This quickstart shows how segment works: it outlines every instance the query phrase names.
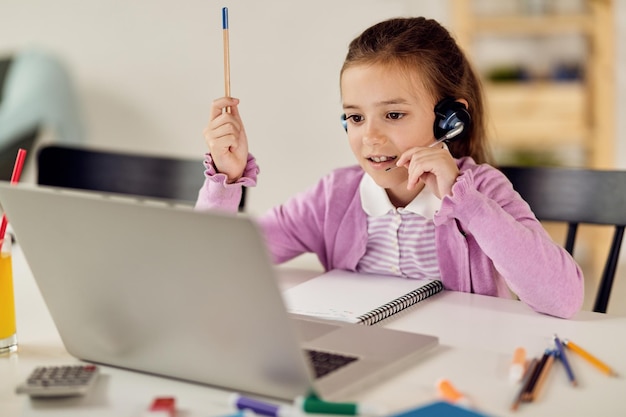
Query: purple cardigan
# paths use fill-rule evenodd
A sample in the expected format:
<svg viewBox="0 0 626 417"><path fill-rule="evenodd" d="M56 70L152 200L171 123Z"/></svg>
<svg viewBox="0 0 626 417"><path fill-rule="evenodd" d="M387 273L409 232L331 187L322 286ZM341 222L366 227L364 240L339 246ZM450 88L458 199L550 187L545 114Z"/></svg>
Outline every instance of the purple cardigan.
<svg viewBox="0 0 626 417"><path fill-rule="evenodd" d="M456 160L460 173L450 195L443 198L441 207L434 217L437 251L442 281L446 289L495 296L510 297L510 290L536 311L563 318L572 317L581 307L584 296L583 275L578 265L564 249L553 241L536 218L525 201L514 191L510 182L500 171L486 164L477 165L470 157ZM365 252L367 240L367 219L360 202L359 185L364 172L358 165L334 170L309 189L296 195L258 218L274 261L279 264L306 252L314 252L326 270L337 269L355 271L357 264ZM236 211L241 194L241 185L254 186L259 171L254 158L250 155L243 178L232 184L225 184L225 175L216 173L210 155L206 156L206 181L199 192L196 209L216 209Z"/></svg>

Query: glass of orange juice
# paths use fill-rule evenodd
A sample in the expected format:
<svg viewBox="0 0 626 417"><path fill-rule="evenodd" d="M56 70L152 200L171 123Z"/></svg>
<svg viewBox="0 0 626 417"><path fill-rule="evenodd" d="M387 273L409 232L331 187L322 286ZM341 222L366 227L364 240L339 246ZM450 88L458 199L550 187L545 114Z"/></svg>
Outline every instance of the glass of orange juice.
<svg viewBox="0 0 626 417"><path fill-rule="evenodd" d="M6 233L3 240L0 243L0 354L17 351L17 344L16 325L12 267L12 260L11 256L12 250L11 234Z"/></svg>

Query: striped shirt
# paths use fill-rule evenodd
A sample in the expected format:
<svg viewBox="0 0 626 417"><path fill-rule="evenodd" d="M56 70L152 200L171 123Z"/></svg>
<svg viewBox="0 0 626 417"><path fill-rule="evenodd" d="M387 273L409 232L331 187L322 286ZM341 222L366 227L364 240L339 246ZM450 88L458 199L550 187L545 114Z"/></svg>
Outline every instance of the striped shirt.
<svg viewBox="0 0 626 417"><path fill-rule="evenodd" d="M357 265L357 272L399 276L418 279L440 279L440 273L437 258L435 242L435 229L433 218L435 211L439 209L441 201L425 187L412 202L404 208L395 208L391 203L384 189L380 188L369 175L364 175L360 185L360 195L363 208L367 215L368 227L368 240L366 252Z"/></svg>

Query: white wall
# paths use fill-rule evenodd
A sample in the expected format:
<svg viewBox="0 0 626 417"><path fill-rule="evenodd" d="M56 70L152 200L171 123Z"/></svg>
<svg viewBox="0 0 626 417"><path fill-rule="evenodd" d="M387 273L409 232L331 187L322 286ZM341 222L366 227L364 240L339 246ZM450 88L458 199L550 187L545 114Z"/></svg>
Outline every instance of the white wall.
<svg viewBox="0 0 626 417"><path fill-rule="evenodd" d="M448 2L420 0L319 0L306 2L294 0L181 0L0 0L0 56L28 46L42 47L58 55L70 69L75 78L88 127L88 142L100 147L201 158L206 148L201 133L206 123L209 106L213 98L223 95L221 7L229 6L232 79L232 94L240 98L252 151L261 162L262 175L259 187L250 193L249 210L253 214L261 212L301 190L335 167L354 162L338 119L341 109L338 87L338 72L350 40L369 25L385 18L402 15L426 15L449 25ZM626 1L615 0L616 46L616 137L618 141L617 166L626 168L626 51Z"/></svg>
<svg viewBox="0 0 626 417"><path fill-rule="evenodd" d="M210 100L223 94L221 7L228 6L230 13L230 28L232 94L242 99L241 107L253 151L261 163L262 175L259 187L250 193L249 208L252 213L261 212L307 186L334 167L351 163L353 159L338 120L341 110L338 87L338 75L349 41L370 24L388 17L403 15L425 15L449 24L448 3L419 0L322 0L306 2L285 0L244 1L188 0L177 2L169 0L0 0L0 55L29 46L39 46L57 54L71 70L78 87L88 130L88 142L101 147L200 158L205 149L201 132L206 123ZM626 61L626 2L616 1L618 79L616 103L617 138L626 138L626 104L618 98L626 96L626 78L623 74ZM626 168L626 143L626 139L618 141L617 165Z"/></svg>
<svg viewBox="0 0 626 417"><path fill-rule="evenodd" d="M397 15L422 14L446 21L446 3L408 0L322 0L307 2L283 0L244 1L188 0L0 0L0 55L32 45L42 47L57 54L70 69L76 80L87 123L89 142L100 147L201 158L206 148L201 132L206 123L210 101L224 94L221 7L229 6L232 95L242 99L241 107L252 150L261 164L262 175L259 187L250 193L249 210L260 213L306 187L334 167L352 163L353 159L339 121L341 110L338 86L338 73L350 40L373 22Z"/></svg>

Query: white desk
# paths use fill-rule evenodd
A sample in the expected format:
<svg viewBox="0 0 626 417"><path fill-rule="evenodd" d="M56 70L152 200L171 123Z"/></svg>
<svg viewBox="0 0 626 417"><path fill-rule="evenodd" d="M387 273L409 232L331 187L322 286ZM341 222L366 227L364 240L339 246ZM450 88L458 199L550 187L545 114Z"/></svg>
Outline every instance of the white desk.
<svg viewBox="0 0 626 417"><path fill-rule="evenodd" d="M626 416L626 377L609 378L575 355L569 355L580 386L571 388L561 364L555 364L537 402L522 405L517 412L508 411L519 386L508 382L508 367L514 348L524 346L531 355L541 355L555 332L562 338L570 338L611 365L622 375L626 375L626 318L585 312L580 313L574 320L562 320L534 313L521 302L461 293L444 292L385 322L385 327L437 335L441 345L410 369L360 393L354 399L383 406L392 413L436 399L434 384L441 377L449 378L457 388L465 393L481 411L497 416ZM14 389L36 365L62 364L79 362L66 352L30 272L18 249L14 255L14 271L18 326L19 352L10 356L0 356L0 417L27 416L103 416L128 417L139 416L156 396L176 396L180 417L215 416L228 413L229 409L223 404L228 393L213 388L107 367L102 367L102 374L94 391L85 397L72 399L31 401L28 397L15 395ZM286 286L307 279L307 274L285 275Z"/></svg>

